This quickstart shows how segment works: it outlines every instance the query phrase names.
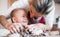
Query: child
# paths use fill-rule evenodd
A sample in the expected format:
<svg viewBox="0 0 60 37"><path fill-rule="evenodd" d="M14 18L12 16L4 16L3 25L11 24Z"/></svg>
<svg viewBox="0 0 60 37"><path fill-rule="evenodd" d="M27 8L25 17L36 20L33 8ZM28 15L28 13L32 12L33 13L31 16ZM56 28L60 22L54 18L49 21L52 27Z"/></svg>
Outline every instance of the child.
<svg viewBox="0 0 60 37"><path fill-rule="evenodd" d="M27 11L25 9L17 8L13 10L12 9L11 16L12 23L20 23L22 26L22 27L26 27L27 26L29 21L28 20L27 15ZM19 24L17 24L17 25L18 25ZM20 33L21 33L21 32L20 31Z"/></svg>
<svg viewBox="0 0 60 37"><path fill-rule="evenodd" d="M31 20L31 18L29 17L29 15L27 16L27 11L25 9L20 9L20 8L15 9L11 13L11 19L13 23L21 23L21 25L25 26L25 27L30 27L31 25L35 26L35 24L31 24L31 21L33 21L33 20ZM46 27L44 25L41 25L41 26L36 24L36 26L39 26L39 31L43 31L43 29L41 29L41 26L43 26L42 28ZM31 27L32 29L33 27ZM30 24L30 25L27 25ZM28 17L29 17L29 18ZM30 22L30 23L29 22ZM34 23L34 22L33 22ZM37 27L36 27L37 28ZM49 28L49 27L48 28ZM40 29L41 29L41 30ZM38 31L38 30L37 31ZM33 31L32 31L33 32ZM42 33L42 32L41 33ZM35 34L35 33L34 34Z"/></svg>

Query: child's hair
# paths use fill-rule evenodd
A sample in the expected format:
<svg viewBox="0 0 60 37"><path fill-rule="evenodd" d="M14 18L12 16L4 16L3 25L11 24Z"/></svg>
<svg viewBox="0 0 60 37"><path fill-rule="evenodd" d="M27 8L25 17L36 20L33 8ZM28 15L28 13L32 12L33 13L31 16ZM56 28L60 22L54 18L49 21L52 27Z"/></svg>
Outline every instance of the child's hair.
<svg viewBox="0 0 60 37"><path fill-rule="evenodd" d="M32 5L38 13L41 13L47 15L45 14L51 13L49 12L53 10L49 8L53 7L52 6L52 0L35 0L31 3ZM48 10L49 10L49 11L48 12Z"/></svg>
<svg viewBox="0 0 60 37"><path fill-rule="evenodd" d="M13 10L12 10L10 15L12 23L14 23L12 19L12 17L13 17L18 13L15 11L21 10L25 11L27 14L27 11L25 9L21 8L17 8Z"/></svg>
<svg viewBox="0 0 60 37"><path fill-rule="evenodd" d="M12 17L13 17L18 13L15 11L22 10L23 10L27 13L28 25L31 24L33 24L33 21L30 17L30 12L27 12L27 10L19 8L15 8L17 9L12 10L10 15L12 23L14 23L12 19Z"/></svg>

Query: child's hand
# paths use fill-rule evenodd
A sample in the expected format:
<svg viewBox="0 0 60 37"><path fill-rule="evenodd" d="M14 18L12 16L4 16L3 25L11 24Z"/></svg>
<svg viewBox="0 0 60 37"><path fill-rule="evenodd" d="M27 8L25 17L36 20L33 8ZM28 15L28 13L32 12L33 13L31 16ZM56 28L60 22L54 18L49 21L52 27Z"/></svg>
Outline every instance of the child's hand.
<svg viewBox="0 0 60 37"><path fill-rule="evenodd" d="M21 32L20 31L20 29L23 29L22 25L19 23L13 23L9 25L6 25L6 28L11 31L11 33Z"/></svg>

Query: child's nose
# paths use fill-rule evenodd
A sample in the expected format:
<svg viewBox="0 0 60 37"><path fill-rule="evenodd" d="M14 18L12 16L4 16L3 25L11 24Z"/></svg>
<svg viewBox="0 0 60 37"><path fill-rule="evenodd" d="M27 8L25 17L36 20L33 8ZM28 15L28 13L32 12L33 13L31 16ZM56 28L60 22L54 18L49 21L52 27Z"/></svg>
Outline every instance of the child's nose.
<svg viewBox="0 0 60 37"><path fill-rule="evenodd" d="M25 19L26 20L27 20L26 16Z"/></svg>

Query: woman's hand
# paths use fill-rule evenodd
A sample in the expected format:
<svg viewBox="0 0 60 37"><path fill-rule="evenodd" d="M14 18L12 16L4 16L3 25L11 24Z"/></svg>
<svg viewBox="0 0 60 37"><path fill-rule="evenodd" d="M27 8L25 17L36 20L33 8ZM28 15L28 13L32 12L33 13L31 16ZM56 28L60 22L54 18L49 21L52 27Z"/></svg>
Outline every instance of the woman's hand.
<svg viewBox="0 0 60 37"><path fill-rule="evenodd" d="M13 33L20 32L20 28L22 31L23 27L20 23L11 23L13 24L8 24L5 26L8 30L12 31L10 32Z"/></svg>

